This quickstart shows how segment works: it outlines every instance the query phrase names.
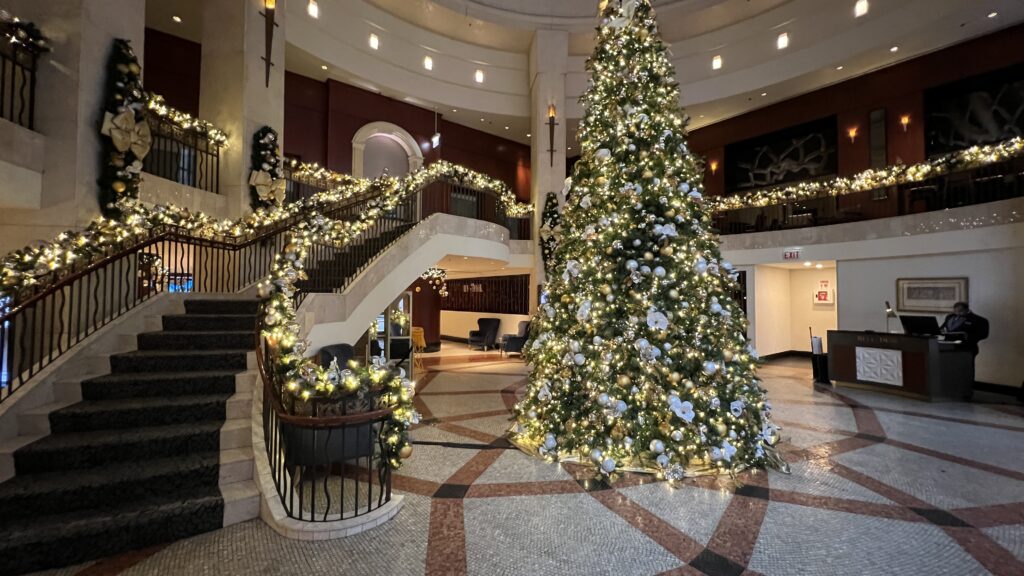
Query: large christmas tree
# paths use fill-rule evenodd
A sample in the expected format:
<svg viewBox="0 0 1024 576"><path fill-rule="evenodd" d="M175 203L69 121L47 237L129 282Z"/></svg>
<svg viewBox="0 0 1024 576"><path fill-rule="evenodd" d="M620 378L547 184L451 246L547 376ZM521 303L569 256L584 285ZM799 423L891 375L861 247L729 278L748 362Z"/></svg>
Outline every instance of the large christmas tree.
<svg viewBox="0 0 1024 576"><path fill-rule="evenodd" d="M593 79L583 101L586 112L581 127L582 154L572 176L573 193L563 213L562 236L556 251L556 269L546 286L548 301L540 307L525 358L533 366L526 396L516 408L517 422L511 434L518 445L552 459L591 461L608 475L624 469L657 472L672 480L691 474L724 472L768 464L784 466L772 449L779 435L769 420L770 408L756 375L756 354L746 340L747 320L730 295L737 279L731 265L721 259L717 239L700 196L702 173L698 159L688 151L677 83L648 0L612 0L603 6L596 50L587 65Z"/></svg>

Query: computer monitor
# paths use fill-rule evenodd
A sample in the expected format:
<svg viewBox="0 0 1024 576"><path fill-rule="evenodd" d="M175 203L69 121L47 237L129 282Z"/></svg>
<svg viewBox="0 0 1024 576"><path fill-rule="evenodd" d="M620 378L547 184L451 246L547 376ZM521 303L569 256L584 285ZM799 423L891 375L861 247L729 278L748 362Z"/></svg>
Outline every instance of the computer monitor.
<svg viewBox="0 0 1024 576"><path fill-rule="evenodd" d="M900 315L899 318L906 334L921 335L939 335L941 330L935 316L924 316Z"/></svg>

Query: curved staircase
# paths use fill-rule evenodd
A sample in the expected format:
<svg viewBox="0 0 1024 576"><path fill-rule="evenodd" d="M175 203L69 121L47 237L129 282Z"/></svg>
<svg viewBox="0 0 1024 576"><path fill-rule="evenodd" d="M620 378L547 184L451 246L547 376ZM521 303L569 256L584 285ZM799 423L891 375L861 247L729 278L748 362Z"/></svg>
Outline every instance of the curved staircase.
<svg viewBox="0 0 1024 576"><path fill-rule="evenodd" d="M251 447L251 389L240 376L252 366L256 337L257 300L219 299L215 300L185 300L186 314L162 316L162 331L138 334L137 350L110 356L110 374L80 381L82 401L65 406L50 405L20 416L22 428L46 435L13 450L15 476L0 484L0 574L15 574L73 564L191 536L259 515L258 492L252 480L253 458Z"/></svg>

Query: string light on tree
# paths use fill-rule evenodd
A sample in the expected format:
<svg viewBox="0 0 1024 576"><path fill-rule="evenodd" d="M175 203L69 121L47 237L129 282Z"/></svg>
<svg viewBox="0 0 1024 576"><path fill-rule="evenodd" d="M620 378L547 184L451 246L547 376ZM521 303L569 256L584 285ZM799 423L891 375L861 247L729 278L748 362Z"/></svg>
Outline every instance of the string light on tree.
<svg viewBox="0 0 1024 576"><path fill-rule="evenodd" d="M778 437L769 419L770 407L756 375L756 355L747 340L744 314L730 296L737 283L732 265L722 259L701 192L702 166L686 145L686 120L679 108L678 82L659 35L649 0L610 0L604 7L595 50L587 65L593 79L582 101L586 113L580 128L581 156L572 176L572 194L562 214L562 232L554 257L555 267L546 285L549 297L534 319L535 330L523 354L532 368L526 395L516 408L517 421L510 434L516 445L552 460L573 460L591 463L603 474L614 475L623 470L645 470L676 481L688 474L730 472L753 466L785 466L772 447Z"/></svg>

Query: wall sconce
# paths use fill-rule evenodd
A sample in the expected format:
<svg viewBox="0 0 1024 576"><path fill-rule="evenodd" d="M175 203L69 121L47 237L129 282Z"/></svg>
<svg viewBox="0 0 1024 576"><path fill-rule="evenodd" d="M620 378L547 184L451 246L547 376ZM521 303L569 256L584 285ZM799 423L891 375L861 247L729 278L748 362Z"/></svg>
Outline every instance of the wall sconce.
<svg viewBox="0 0 1024 576"><path fill-rule="evenodd" d="M265 56L261 58L265 61L265 86L269 87L270 74L273 64L271 60L274 30L277 25L275 22L276 0L263 0L264 7L264 11L260 13L265 18Z"/></svg>
<svg viewBox="0 0 1024 576"><path fill-rule="evenodd" d="M719 164L717 160L711 160L709 164L710 170L713 176L714 175L715 175L719 166Z"/></svg>
<svg viewBox="0 0 1024 576"><path fill-rule="evenodd" d="M902 115L900 119L900 123L905 133L908 131L908 127L911 122L911 115Z"/></svg>
<svg viewBox="0 0 1024 576"><path fill-rule="evenodd" d="M852 127L850 128L849 128L847 133L851 143L854 143L858 135L858 131L859 131L858 127Z"/></svg>
<svg viewBox="0 0 1024 576"><path fill-rule="evenodd" d="M548 120L547 124L549 128L549 144L550 166L553 167L554 163L554 156L555 150L554 146L555 128L558 124L556 121L557 110L555 104L550 104L548 108Z"/></svg>

